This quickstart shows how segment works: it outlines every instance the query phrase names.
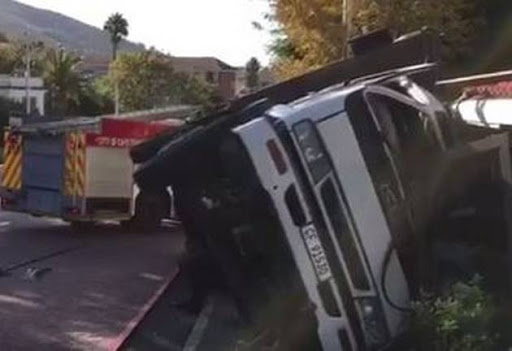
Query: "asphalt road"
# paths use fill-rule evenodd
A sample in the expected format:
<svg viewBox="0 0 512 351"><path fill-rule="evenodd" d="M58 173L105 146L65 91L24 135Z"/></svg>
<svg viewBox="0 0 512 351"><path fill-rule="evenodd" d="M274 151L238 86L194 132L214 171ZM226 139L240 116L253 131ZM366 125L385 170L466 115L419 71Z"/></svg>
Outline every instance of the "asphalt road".
<svg viewBox="0 0 512 351"><path fill-rule="evenodd" d="M57 350L109 350L130 323L175 270L177 259L183 247L183 234L166 229L154 234L124 232L119 226L105 224L82 234L73 233L67 224L54 220L32 218L24 215L0 212L0 270L9 272L0 276L0 350ZM24 264L38 258L42 260Z"/></svg>

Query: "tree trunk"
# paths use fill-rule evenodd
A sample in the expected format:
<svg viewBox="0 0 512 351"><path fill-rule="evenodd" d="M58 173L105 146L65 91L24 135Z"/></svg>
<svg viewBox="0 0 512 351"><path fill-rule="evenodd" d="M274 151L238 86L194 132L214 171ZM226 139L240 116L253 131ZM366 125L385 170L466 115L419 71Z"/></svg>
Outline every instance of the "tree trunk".
<svg viewBox="0 0 512 351"><path fill-rule="evenodd" d="M117 58L118 44L119 43L114 42L112 44L112 58L114 62Z"/></svg>

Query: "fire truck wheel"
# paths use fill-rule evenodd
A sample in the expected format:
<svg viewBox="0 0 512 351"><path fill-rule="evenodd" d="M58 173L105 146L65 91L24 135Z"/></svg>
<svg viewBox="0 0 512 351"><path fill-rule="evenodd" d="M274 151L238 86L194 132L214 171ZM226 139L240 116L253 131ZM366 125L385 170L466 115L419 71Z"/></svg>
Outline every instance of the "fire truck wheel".
<svg viewBox="0 0 512 351"><path fill-rule="evenodd" d="M162 219L168 216L170 201L169 196L167 192L158 193L142 192L137 196L135 203L135 211L134 222L139 229L152 230L157 229L160 225Z"/></svg>

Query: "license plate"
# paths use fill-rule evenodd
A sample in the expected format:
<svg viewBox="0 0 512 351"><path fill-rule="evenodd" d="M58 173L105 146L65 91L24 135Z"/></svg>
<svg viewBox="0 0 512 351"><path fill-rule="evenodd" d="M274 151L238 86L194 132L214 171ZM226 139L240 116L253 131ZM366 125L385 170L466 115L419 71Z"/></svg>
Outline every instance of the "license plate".
<svg viewBox="0 0 512 351"><path fill-rule="evenodd" d="M318 235L317 231L314 225L308 225L301 229L302 236L314 267L318 280L322 282L330 279L332 275L326 256Z"/></svg>

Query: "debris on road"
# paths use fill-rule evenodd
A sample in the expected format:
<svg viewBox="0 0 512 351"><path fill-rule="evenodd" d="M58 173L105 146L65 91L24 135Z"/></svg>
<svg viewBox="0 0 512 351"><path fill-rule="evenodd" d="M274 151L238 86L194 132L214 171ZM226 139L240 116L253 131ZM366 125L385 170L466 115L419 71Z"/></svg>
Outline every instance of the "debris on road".
<svg viewBox="0 0 512 351"><path fill-rule="evenodd" d="M52 271L52 268L47 268L49 267L44 268L30 267L25 272L25 276L24 274L25 279L30 280L36 280L40 279Z"/></svg>

